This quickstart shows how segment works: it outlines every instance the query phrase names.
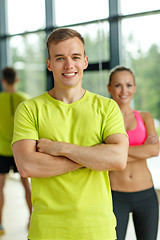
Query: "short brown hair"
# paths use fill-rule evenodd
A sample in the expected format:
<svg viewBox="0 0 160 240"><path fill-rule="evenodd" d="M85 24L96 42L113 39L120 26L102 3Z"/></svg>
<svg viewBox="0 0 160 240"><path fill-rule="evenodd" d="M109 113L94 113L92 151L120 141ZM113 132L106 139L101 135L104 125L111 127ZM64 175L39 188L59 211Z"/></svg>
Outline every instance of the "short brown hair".
<svg viewBox="0 0 160 240"><path fill-rule="evenodd" d="M75 30L67 28L59 28L50 33L49 38L48 36L47 43L48 56L50 59L50 51L49 53L50 47L52 43L57 44L62 41L70 39L76 37L81 41L85 48L85 45L84 38L82 37L80 33L79 33ZM84 53L85 55L85 51L84 49Z"/></svg>
<svg viewBox="0 0 160 240"><path fill-rule="evenodd" d="M110 87L113 75L117 72L127 71L131 73L133 77L134 81L135 84L135 76L132 70L131 69L124 66L117 66L112 69L111 70L109 74L109 84L108 84Z"/></svg>
<svg viewBox="0 0 160 240"><path fill-rule="evenodd" d="M17 73L15 69L11 67L4 67L6 68L2 69L2 79L3 79L10 85L14 84L16 80L17 76Z"/></svg>

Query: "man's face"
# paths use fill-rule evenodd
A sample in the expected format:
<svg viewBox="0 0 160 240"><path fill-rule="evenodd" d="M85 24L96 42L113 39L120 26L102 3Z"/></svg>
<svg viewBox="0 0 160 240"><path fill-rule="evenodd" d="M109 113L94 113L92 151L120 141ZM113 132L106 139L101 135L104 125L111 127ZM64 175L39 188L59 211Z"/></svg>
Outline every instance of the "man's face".
<svg viewBox="0 0 160 240"><path fill-rule="evenodd" d="M88 64L88 57L84 55L84 47L81 41L76 37L69 39L61 42L55 45L56 44L51 44L50 49L50 59L47 59L47 64L48 70L53 72L54 79L54 83L55 87L66 88L70 88L74 87L78 85L81 86L82 76L83 78L83 70L87 68Z"/></svg>

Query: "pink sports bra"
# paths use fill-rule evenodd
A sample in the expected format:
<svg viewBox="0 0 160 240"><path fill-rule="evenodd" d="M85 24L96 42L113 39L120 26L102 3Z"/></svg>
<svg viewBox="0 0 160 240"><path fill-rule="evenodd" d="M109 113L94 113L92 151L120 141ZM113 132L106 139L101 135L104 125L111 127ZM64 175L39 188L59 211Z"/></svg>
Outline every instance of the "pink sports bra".
<svg viewBox="0 0 160 240"><path fill-rule="evenodd" d="M146 129L142 118L139 112L135 110L133 110L133 112L135 116L137 123L137 125L135 129L128 131L127 132L129 139L129 144L130 146L137 145L141 145L145 142L146 138Z"/></svg>

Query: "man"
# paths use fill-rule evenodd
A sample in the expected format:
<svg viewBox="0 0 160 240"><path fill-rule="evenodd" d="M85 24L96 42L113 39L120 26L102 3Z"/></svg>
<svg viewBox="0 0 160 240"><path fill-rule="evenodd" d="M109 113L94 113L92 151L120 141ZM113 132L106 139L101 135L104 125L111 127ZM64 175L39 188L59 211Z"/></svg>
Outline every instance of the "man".
<svg viewBox="0 0 160 240"><path fill-rule="evenodd" d="M4 228L2 224L2 211L4 203L4 199L3 190L5 182L6 175L11 169L15 172L18 172L17 168L15 164L12 150L11 145L12 138L13 132L13 126L14 114L17 106L22 102L28 98L27 94L21 92L17 92L16 87L16 86L18 82L17 74L14 68L8 67L7 67L2 70L2 80L1 80L4 90L0 95L0 110L1 114L0 121L0 234L4 234ZM32 208L30 183L27 178L20 177L25 190L25 195L28 206L31 215Z"/></svg>
<svg viewBox="0 0 160 240"><path fill-rule="evenodd" d="M71 239L82 240L112 240L116 238L115 229L116 223L112 208L112 204L110 187L108 175L108 170L121 170L125 168L128 149L128 140L125 131L121 113L116 103L112 100L89 92L83 89L81 85L82 84L83 70L87 68L88 64L88 58L85 53L84 40L80 34L72 29L63 28L56 30L50 34L47 41L48 53L47 66L49 71L53 72L54 82L54 88L40 96L27 101L19 106L16 112L13 142L13 151L19 170L23 177L31 177L32 187L33 211L28 239L33 240L67 240Z"/></svg>

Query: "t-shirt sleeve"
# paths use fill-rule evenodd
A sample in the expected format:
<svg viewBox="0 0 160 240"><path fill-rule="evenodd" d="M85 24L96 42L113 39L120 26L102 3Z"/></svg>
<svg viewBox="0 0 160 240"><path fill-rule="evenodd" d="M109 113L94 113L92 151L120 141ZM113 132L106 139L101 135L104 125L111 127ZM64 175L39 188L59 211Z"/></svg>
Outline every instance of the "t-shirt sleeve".
<svg viewBox="0 0 160 240"><path fill-rule="evenodd" d="M113 100L111 100L108 107L105 121L104 126L103 136L103 140L110 135L120 133L127 135L125 128L124 123L123 117L120 109L117 103Z"/></svg>
<svg viewBox="0 0 160 240"><path fill-rule="evenodd" d="M26 103L23 103L19 104L16 110L14 118L14 126L13 135L12 144L17 141L24 139L31 139L38 140L39 138L38 130L37 117L37 113L36 108L33 103L29 105L32 105L32 107L29 107Z"/></svg>

